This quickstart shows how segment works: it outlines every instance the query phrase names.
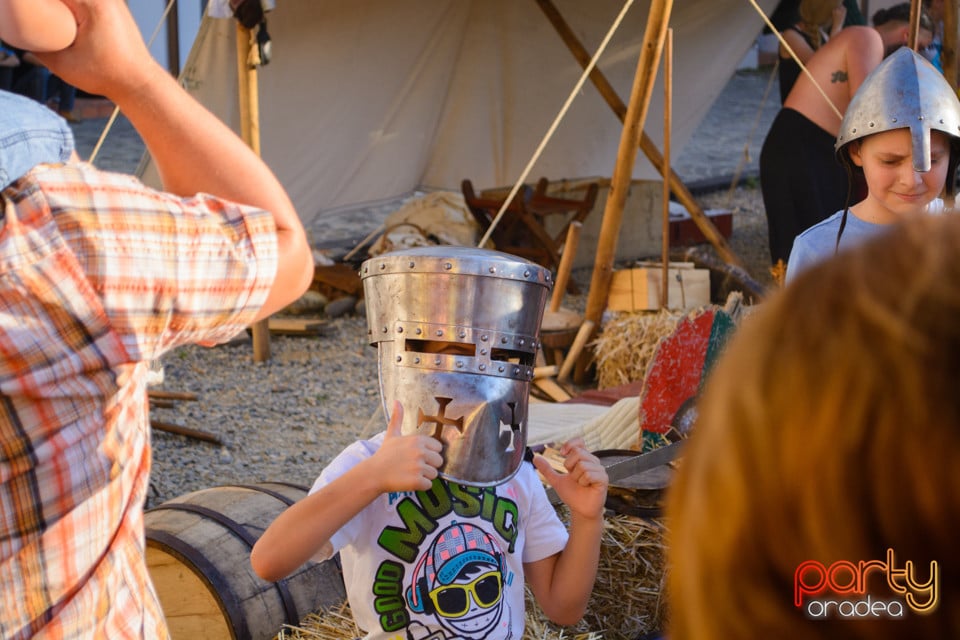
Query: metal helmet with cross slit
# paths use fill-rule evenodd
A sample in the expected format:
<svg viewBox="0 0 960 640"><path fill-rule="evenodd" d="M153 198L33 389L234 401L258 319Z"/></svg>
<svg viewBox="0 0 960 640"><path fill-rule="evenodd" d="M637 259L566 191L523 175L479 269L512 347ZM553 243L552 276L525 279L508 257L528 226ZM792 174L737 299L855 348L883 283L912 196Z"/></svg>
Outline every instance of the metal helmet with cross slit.
<svg viewBox="0 0 960 640"><path fill-rule="evenodd" d="M910 128L914 169L923 173L931 169L930 131L941 130L953 139L960 137L960 100L941 73L923 57L906 47L902 47L882 61L865 79L851 101L842 120L835 146L837 153L842 154L849 143L866 136L894 129Z"/></svg>
<svg viewBox="0 0 960 640"><path fill-rule="evenodd" d="M543 312L552 283L550 270L512 255L489 250L451 246L432 246L387 253L365 261L361 268L370 343L378 347L380 391L387 419L396 399L404 409L401 433L430 435L442 442L444 461L438 472L448 481L477 486L492 486L511 478L519 469L525 451L528 401Z"/></svg>

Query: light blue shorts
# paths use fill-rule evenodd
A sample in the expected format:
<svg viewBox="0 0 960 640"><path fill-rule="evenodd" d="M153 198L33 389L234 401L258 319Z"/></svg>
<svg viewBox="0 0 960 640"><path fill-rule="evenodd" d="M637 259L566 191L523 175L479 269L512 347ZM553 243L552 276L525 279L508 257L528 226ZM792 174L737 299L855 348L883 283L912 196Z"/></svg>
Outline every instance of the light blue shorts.
<svg viewBox="0 0 960 640"><path fill-rule="evenodd" d="M50 109L32 99L0 90L0 190L24 175L37 164L67 162L74 148L73 133L66 121Z"/></svg>

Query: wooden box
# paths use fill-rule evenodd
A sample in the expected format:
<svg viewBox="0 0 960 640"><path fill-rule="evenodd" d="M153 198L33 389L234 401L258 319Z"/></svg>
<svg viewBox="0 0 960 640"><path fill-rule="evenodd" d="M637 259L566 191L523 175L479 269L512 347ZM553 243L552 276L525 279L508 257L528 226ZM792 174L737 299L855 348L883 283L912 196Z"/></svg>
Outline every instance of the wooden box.
<svg viewBox="0 0 960 640"><path fill-rule="evenodd" d="M616 311L632 311L655 310L661 308L662 270L660 263L655 263L613 272L609 293L607 308ZM680 310L693 308L710 304L710 273L708 269L696 269L692 263L682 262L670 262L668 272L668 308Z"/></svg>

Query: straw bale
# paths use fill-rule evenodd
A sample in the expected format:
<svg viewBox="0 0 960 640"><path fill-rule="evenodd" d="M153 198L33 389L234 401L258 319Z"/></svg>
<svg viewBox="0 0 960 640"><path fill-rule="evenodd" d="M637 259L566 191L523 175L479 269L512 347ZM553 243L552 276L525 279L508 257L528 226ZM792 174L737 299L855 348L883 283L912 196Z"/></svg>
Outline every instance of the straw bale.
<svg viewBox="0 0 960 640"><path fill-rule="evenodd" d="M526 594L526 620L523 640L631 640L662 628L665 618L664 585L665 581L663 527L661 521L641 519L621 514L609 514L605 517L597 579L584 618L574 627L561 627L550 622L543 615L528 588ZM285 626L276 640L339 640L363 636L351 618L349 605L345 603L340 607L306 616L299 627ZM562 519L568 522L569 517L565 507L559 506L558 511Z"/></svg>
<svg viewBox="0 0 960 640"><path fill-rule="evenodd" d="M603 324L601 332L593 343L597 369L598 389L605 389L643 380L661 339L672 334L680 320L687 314L683 311L672 311L664 309L656 312L624 312L615 314Z"/></svg>

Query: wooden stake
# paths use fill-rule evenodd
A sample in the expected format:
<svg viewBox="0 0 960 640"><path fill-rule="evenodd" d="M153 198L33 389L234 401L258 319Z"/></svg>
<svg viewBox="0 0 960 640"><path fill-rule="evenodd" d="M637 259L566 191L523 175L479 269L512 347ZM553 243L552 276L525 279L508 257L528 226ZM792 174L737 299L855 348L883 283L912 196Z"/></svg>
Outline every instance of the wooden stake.
<svg viewBox="0 0 960 640"><path fill-rule="evenodd" d="M668 28L665 42L664 63L664 121L663 166L662 175L668 175L670 164L670 159L672 103L672 59L673 33L672 29ZM669 286L668 282L670 241L669 234L669 199L670 195L669 184L667 180L662 180L663 189L662 196L663 202L662 225L662 253L661 260L662 264L661 301L661 309L667 309L669 302Z"/></svg>
<svg viewBox="0 0 960 640"><path fill-rule="evenodd" d="M571 274L573 263L578 245L582 223L578 221L573 221L568 228L560 263L559 263L551 299L550 311L555 312L559 311L562 299L566 289Z"/></svg>
<svg viewBox="0 0 960 640"><path fill-rule="evenodd" d="M163 431L221 445L223 444L221 439L217 436L201 430L197 430L171 423L150 419L150 427Z"/></svg>
<svg viewBox="0 0 960 640"><path fill-rule="evenodd" d="M239 107L241 124L241 136L248 146L259 156L260 152L260 143L257 62L257 48L251 31L237 21L236 26ZM254 362L262 362L270 359L270 336L266 319L252 324L253 358Z"/></svg>
<svg viewBox="0 0 960 640"><path fill-rule="evenodd" d="M557 378L558 382L564 382L568 381L575 364L580 357L588 340L592 337L595 327L595 323L590 320L585 320L581 326L560 368Z"/></svg>
<svg viewBox="0 0 960 640"><path fill-rule="evenodd" d="M157 390L148 390L148 397L152 399L179 400L192 401L196 401L198 398L196 394L191 392L180 392Z"/></svg>
<svg viewBox="0 0 960 640"><path fill-rule="evenodd" d="M668 173L662 175L663 179L668 180L673 193L690 214L693 221L725 262L743 267L743 263L735 254L724 237L717 229L679 177L671 168ZM586 68L591 59L590 55L550 0L537 0L538 4L582 68ZM599 68L595 67L588 76L601 95L621 122L625 122L627 108L614 89ZM642 133L639 143L640 148L655 169L662 172L664 165L663 159L655 144L646 134Z"/></svg>

